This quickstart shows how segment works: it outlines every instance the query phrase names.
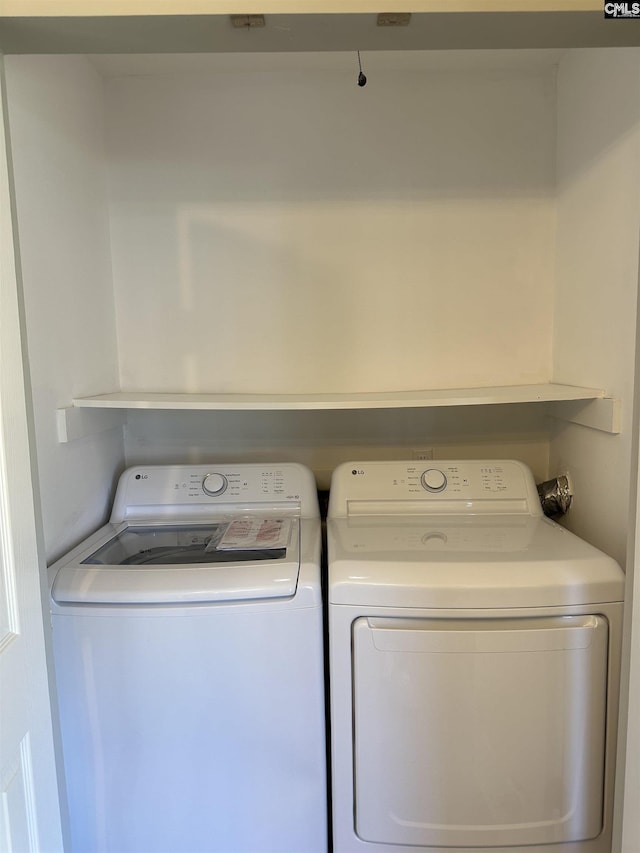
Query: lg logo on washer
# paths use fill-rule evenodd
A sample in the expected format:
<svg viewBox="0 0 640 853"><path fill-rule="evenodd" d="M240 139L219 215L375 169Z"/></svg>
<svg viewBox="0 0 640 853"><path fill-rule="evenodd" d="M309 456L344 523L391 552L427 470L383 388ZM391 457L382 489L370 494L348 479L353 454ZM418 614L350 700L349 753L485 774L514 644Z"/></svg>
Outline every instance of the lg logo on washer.
<svg viewBox="0 0 640 853"><path fill-rule="evenodd" d="M356 476L360 475L364 475L364 470L360 469L353 469L352 471L352 475Z"/></svg>
<svg viewBox="0 0 640 853"><path fill-rule="evenodd" d="M135 477L136 480L142 480L140 479L147 480L148 478L148 474L136 474Z"/></svg>

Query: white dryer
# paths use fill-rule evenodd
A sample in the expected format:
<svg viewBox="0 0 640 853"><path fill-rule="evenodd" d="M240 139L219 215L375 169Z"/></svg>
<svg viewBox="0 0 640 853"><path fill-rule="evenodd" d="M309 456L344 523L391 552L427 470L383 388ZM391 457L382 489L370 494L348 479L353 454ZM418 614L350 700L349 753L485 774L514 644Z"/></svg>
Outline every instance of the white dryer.
<svg viewBox="0 0 640 853"><path fill-rule="evenodd" d="M128 469L120 479L110 522L49 570L55 665L73 849L76 853L282 853L326 853L326 762L322 609L319 566L321 534L315 481L310 471L296 464L201 466L150 466Z"/></svg>
<svg viewBox="0 0 640 853"><path fill-rule="evenodd" d="M425 470L425 463L389 462L350 463L335 470L331 486L328 526L333 831L334 853L410 853L485 848L514 853L610 853L623 589L623 572L613 560L543 516L531 472L515 461L437 461Z"/></svg>

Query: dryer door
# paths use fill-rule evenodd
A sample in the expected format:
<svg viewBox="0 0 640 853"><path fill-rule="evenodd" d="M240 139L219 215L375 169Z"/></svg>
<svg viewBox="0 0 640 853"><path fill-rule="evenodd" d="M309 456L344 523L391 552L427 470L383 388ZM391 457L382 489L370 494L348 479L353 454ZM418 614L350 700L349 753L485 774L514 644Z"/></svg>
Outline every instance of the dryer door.
<svg viewBox="0 0 640 853"><path fill-rule="evenodd" d="M608 625L604 617L588 615L544 618L439 620L359 618L353 625L355 819L357 836L369 842L431 846L512 846L576 841L596 837L601 831L606 703Z"/></svg>

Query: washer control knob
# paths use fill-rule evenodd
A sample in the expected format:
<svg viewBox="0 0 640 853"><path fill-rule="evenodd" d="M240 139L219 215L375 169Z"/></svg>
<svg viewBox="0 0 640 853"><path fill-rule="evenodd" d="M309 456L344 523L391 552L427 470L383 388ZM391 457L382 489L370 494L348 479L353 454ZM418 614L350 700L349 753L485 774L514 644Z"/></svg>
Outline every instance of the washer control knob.
<svg viewBox="0 0 640 853"><path fill-rule="evenodd" d="M221 495L226 491L228 484L227 478L223 475L219 473L210 473L203 478L202 486L203 492L208 495L213 496Z"/></svg>
<svg viewBox="0 0 640 853"><path fill-rule="evenodd" d="M421 477L422 486L429 492L441 492L447 487L447 479L445 473L438 469L432 468L424 471Z"/></svg>

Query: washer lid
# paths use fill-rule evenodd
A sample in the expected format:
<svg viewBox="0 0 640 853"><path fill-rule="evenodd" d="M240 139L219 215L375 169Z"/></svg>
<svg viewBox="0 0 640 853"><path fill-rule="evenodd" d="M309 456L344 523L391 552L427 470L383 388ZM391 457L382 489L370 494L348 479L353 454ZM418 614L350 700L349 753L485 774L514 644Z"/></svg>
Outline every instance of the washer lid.
<svg viewBox="0 0 640 853"><path fill-rule="evenodd" d="M57 572L52 587L52 598L59 604L143 604L230 601L292 597L296 591L299 568L299 518L246 517L207 524L157 525L109 525L99 541L78 554Z"/></svg>
<svg viewBox="0 0 640 853"><path fill-rule="evenodd" d="M383 607L468 609L540 607L600 603L623 600L624 574L615 561L548 519L509 516L500 518L464 517L438 519L409 517L334 519L328 521L329 571L329 601L333 604L369 605Z"/></svg>

